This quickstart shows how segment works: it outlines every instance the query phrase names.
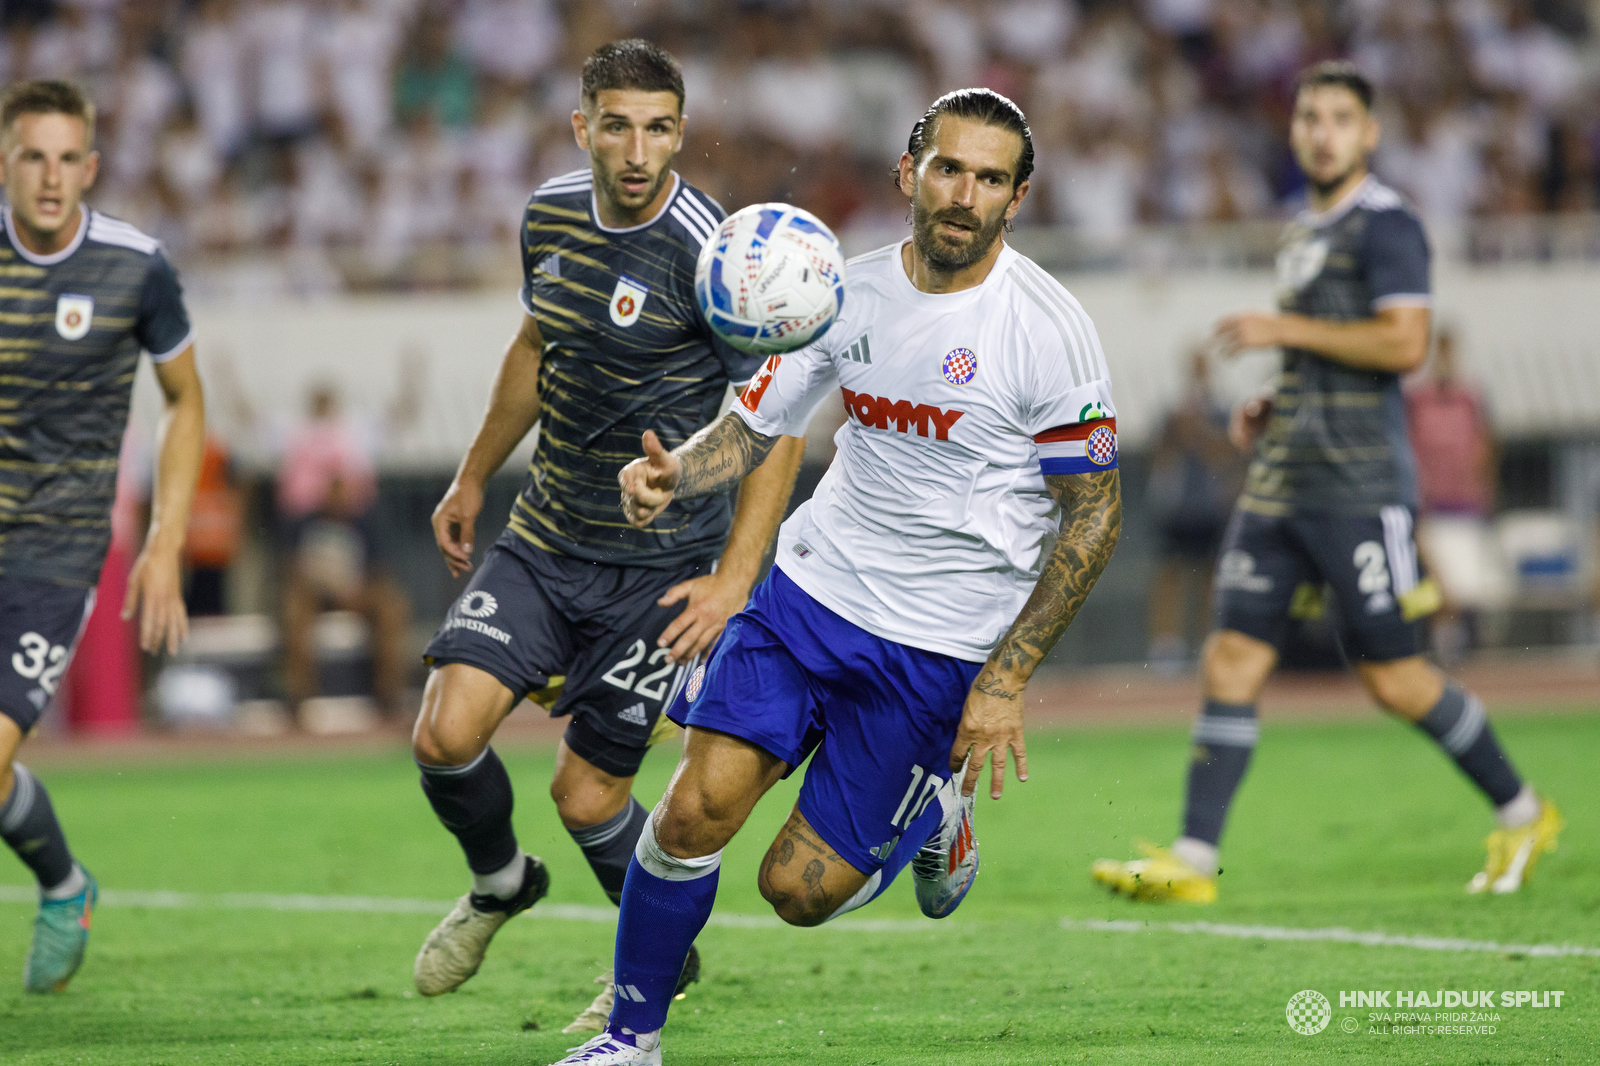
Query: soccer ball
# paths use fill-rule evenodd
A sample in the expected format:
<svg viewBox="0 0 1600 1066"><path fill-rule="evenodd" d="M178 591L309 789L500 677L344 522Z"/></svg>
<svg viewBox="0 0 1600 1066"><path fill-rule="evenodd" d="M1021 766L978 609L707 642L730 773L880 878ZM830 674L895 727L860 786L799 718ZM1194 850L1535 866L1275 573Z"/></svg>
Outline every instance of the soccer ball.
<svg viewBox="0 0 1600 1066"><path fill-rule="evenodd" d="M834 322L844 300L844 256L838 240L825 224L808 212L788 204L772 203L749 206L727 217L699 253L694 291L703 314L713 329L731 345L744 352L764 355L794 351L821 336Z"/></svg>

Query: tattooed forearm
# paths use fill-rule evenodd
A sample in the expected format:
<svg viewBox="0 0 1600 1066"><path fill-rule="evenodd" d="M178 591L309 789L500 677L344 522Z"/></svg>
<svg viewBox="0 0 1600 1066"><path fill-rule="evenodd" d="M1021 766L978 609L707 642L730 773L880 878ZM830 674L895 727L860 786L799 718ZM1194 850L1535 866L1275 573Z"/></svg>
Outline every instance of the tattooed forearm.
<svg viewBox="0 0 1600 1066"><path fill-rule="evenodd" d="M730 413L689 438L675 453L683 467L675 495L680 500L707 496L727 491L762 462L775 446L779 438L757 435L737 414Z"/></svg>
<svg viewBox="0 0 1600 1066"><path fill-rule="evenodd" d="M1071 623L1110 559L1121 531L1120 477L1115 469L1096 474L1047 476L1045 481L1062 508L1061 533L1034 589L1015 622L990 657L978 681L993 695L1015 695Z"/></svg>

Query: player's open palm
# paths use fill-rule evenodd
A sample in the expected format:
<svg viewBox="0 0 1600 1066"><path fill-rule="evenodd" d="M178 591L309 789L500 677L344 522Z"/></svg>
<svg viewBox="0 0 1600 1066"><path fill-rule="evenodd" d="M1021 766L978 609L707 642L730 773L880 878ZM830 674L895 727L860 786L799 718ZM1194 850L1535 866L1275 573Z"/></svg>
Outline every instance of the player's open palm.
<svg viewBox="0 0 1600 1066"><path fill-rule="evenodd" d="M1002 794L1008 755L1014 756L1018 781L1027 781L1027 768L1023 724L1023 700L1020 686L1013 692L987 666L979 675L968 693L949 764L952 771L959 771L965 761L967 770L961 788L963 796L970 796L975 792L984 763L992 756L990 798L999 799Z"/></svg>
<svg viewBox="0 0 1600 1066"><path fill-rule="evenodd" d="M148 547L139 556L130 572L121 617L125 622L138 615L139 645L146 653L155 654L164 649L170 654L175 654L188 633L187 616L182 594L180 567L177 556L151 552Z"/></svg>
<svg viewBox="0 0 1600 1066"><path fill-rule="evenodd" d="M483 503L482 487L470 481L456 479L451 485L433 513L432 524L437 544L454 579L472 570L472 559L475 524Z"/></svg>
<svg viewBox="0 0 1600 1066"><path fill-rule="evenodd" d="M644 529L671 502L681 476L681 463L662 444L653 430L647 430L642 437L644 456L629 463L619 474L624 514L632 525Z"/></svg>

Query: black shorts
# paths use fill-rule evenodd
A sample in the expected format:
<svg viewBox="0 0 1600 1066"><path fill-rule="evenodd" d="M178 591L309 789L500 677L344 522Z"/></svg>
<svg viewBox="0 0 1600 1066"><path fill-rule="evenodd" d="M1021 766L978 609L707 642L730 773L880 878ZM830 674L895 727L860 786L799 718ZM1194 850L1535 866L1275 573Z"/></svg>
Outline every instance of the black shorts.
<svg viewBox="0 0 1600 1066"><path fill-rule="evenodd" d="M31 732L54 695L94 604L94 590L63 585L47 581L0 576L0 657L0 713L14 721L25 736Z"/></svg>
<svg viewBox="0 0 1600 1066"><path fill-rule="evenodd" d="M565 739L574 752L613 776L632 777L645 756L655 724L686 668L671 662L655 642L685 604L662 607L655 602L673 585L712 572L710 562L697 562L666 569L595 564L505 541L516 534L508 530L490 549L423 655L431 666L462 662L493 675L518 697L535 695L563 677L560 695L551 707L551 716L572 715Z"/></svg>
<svg viewBox="0 0 1600 1066"><path fill-rule="evenodd" d="M1346 651L1365 661L1386 662L1419 654L1424 646L1421 619L1438 606L1437 586L1423 577L1413 536L1413 517L1409 507L1393 505L1370 517L1329 514L1270 517L1236 509L1225 535L1214 581L1216 628L1238 631L1281 648L1290 617L1313 617L1323 609L1323 589L1330 591L1339 615L1337 628Z"/></svg>

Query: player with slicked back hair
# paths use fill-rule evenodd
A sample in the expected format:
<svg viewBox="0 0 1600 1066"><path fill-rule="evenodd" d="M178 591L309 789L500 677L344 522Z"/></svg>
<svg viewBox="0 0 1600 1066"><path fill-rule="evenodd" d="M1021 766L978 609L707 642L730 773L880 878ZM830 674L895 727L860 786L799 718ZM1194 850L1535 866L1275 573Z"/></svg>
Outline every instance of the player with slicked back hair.
<svg viewBox="0 0 1600 1066"><path fill-rule="evenodd" d="M431 668L412 742L424 794L464 852L474 885L425 941L414 964L415 985L427 996L451 991L475 974L496 931L546 893L549 878L540 859L524 854L512 829L512 781L489 743L500 723L525 696L571 718L558 749L550 792L563 825L585 856L607 896L616 901L647 811L631 796L631 783L652 742L673 730L660 716L675 686L746 600L786 505L804 446L797 433L744 481L735 505L722 496L680 504L655 529L635 530L616 516L615 478L648 426L679 444L715 418L731 384L747 382L757 362L718 339L704 320L692 290L697 255L725 213L671 169L685 129L683 77L674 58L652 43L634 38L602 45L583 64L572 131L590 166L546 181L530 197L522 227L522 327L506 352L482 426L433 518L435 538L453 577L473 570L474 529L487 481L537 422L539 439L507 528L489 549L425 653ZM598 1030L611 1009L611 980L603 990L567 1031ZM697 978L698 958L689 947L679 961L684 982Z"/></svg>
<svg viewBox="0 0 1600 1066"><path fill-rule="evenodd" d="M130 573L122 617L138 614L140 642L147 651L175 650L188 629L181 594L180 554L202 454L205 413L188 320L176 274L155 239L82 203L97 174L93 105L78 87L58 80L14 84L0 99L0 177L5 187L4 234L0 239L0 354L7 371L0 383L0 407L7 411L0 442L0 655L0 836L34 872L42 898L23 978L28 992L62 991L82 962L98 892L96 881L74 860L43 784L13 757L55 692L90 613L109 542L119 459L140 352L149 352L165 401L150 525L143 548Z"/></svg>
<svg viewBox="0 0 1600 1066"><path fill-rule="evenodd" d="M1289 616L1337 609L1343 645L1373 701L1431 737L1494 806L1498 828L1488 837L1486 866L1468 884L1469 892L1516 892L1562 828L1561 815L1520 778L1501 747L1480 702L1422 657L1422 620L1439 605L1439 590L1421 570L1413 530L1416 508L1415 460L1408 439L1400 379L1426 358L1431 322L1430 253L1421 223L1400 197L1369 174L1368 161L1379 140L1371 83L1350 63L1327 61L1308 68L1299 77L1290 129L1291 145L1310 185L1311 206L1285 229L1278 259L1278 313L1235 314L1219 322L1216 336L1225 353L1277 346L1283 355L1272 393L1242 405L1231 428L1237 444L1255 451L1247 482L1224 538L1215 579L1215 627L1202 654L1203 709L1195 724L1182 833L1170 849L1147 846L1144 859L1096 861L1091 876L1111 890L1138 900L1210 902L1217 896L1218 848L1223 824L1259 737L1256 701L1278 658Z"/></svg>
<svg viewBox="0 0 1600 1066"><path fill-rule="evenodd" d="M607 1030L562 1061L587 1066L661 1063L660 1034L683 955L711 914L723 850L764 793L810 758L799 799L756 872L759 890L786 923L812 927L868 904L909 864L919 906L932 919L955 912L979 870L972 795L991 758L990 792L999 799L1009 759L1027 779L1022 716L1024 686L1089 594L1117 542L1121 511L1109 369L1090 318L1059 283L1004 242L1001 234L1028 192L1032 139L1020 109L989 89L970 89L941 97L917 125L895 175L912 206L912 237L850 261L841 316L819 341L770 360L730 414L670 453L652 432L621 477L624 512L633 526L647 529L680 502L724 493L837 388L849 411L836 458L813 496L780 529L777 564L668 712L688 729L684 753L669 789L641 834L625 884L615 958L616 999Z"/></svg>

